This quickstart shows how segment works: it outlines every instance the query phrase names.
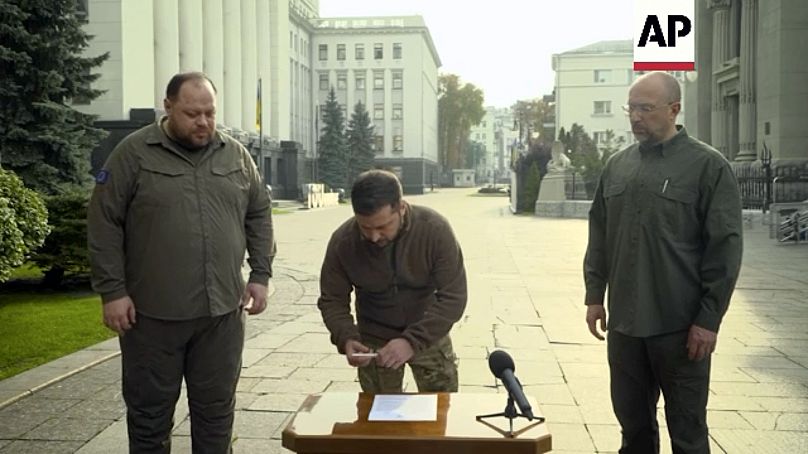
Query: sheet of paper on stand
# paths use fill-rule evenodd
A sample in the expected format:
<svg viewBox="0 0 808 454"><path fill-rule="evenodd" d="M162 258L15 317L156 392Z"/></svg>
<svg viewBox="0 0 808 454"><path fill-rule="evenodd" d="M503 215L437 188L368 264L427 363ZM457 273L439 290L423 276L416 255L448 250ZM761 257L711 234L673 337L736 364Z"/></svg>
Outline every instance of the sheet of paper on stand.
<svg viewBox="0 0 808 454"><path fill-rule="evenodd" d="M396 394L394 395L375 395L373 403L368 418L369 421L437 421L437 394Z"/></svg>

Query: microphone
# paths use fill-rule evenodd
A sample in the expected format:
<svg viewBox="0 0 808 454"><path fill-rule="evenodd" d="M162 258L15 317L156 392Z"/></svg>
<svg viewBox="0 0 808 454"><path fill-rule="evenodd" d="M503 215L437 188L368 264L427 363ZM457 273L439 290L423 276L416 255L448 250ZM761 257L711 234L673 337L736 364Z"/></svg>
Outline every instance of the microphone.
<svg viewBox="0 0 808 454"><path fill-rule="evenodd" d="M489 355L489 368L494 375L501 380L505 388L524 416L530 420L534 419L531 407L523 391L521 384L514 374L515 368L514 362L510 355L501 350L496 350Z"/></svg>

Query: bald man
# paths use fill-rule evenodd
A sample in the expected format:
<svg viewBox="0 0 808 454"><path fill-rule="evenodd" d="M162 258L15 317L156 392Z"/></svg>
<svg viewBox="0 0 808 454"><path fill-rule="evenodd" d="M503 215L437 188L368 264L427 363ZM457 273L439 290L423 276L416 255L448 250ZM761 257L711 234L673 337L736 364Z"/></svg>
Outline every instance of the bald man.
<svg viewBox="0 0 808 454"><path fill-rule="evenodd" d="M708 145L688 135L684 127L675 124L681 108L681 93L678 81L667 73L655 72L639 77L631 87L627 107L632 131L638 142L614 155L604 167L589 214L589 242L584 263L586 319L591 334L602 341L606 330L613 409L622 429L621 453L659 453L659 434L656 412L660 391L664 394L666 419L674 453L709 453L709 445L706 419L711 355L715 348L718 330L730 300L739 272L742 254L742 224L740 196L736 179L725 157ZM608 287L608 320L603 298Z"/></svg>

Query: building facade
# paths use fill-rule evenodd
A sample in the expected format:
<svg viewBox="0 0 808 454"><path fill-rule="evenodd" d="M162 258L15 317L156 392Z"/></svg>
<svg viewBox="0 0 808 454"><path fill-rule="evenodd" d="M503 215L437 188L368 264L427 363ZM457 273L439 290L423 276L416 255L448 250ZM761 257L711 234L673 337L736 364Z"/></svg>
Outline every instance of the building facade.
<svg viewBox="0 0 808 454"><path fill-rule="evenodd" d="M419 16L399 17L323 18L314 20L312 79L320 122L329 91L333 88L347 122L357 103L362 103L369 114L374 126L376 161L377 166L390 168L400 176L406 193L420 193L438 180L437 114L438 76L439 58L423 19Z"/></svg>
<svg viewBox="0 0 808 454"><path fill-rule="evenodd" d="M111 131L121 129L101 144L93 164L98 165L125 133L155 119L162 111L165 86L173 74L186 71L204 71L216 85L219 125L249 147L267 183L281 187L280 197L295 197L300 184L316 178L317 106L323 102L319 76L325 72L334 83L351 73L351 85L343 90L343 100L350 113L356 101L366 102L380 136L377 149L377 164L393 168L400 174L408 192L421 192L437 172L437 69L441 64L426 26L420 17L347 18L320 19L318 0L86 0L82 3L87 32L94 36L87 51L88 56L109 52L110 57L99 70L101 76L92 86L106 92L89 104L73 103L78 110L99 116L99 125ZM350 45L351 59L336 61L337 47ZM366 60L357 61L353 52L361 42L366 46ZM354 87L362 70L367 82L364 94ZM331 60L320 60L319 46L331 47ZM376 45L381 45L383 58L375 58ZM381 88L374 85L380 74L383 79ZM382 105L381 118L374 109Z"/></svg>
<svg viewBox="0 0 808 454"><path fill-rule="evenodd" d="M757 160L764 145L771 151L774 164L799 166L808 175L808 127L808 64L802 54L808 35L808 3L794 0L698 0L696 6L696 72L689 77L688 96L693 106L687 117L688 127L734 161L750 163Z"/></svg>

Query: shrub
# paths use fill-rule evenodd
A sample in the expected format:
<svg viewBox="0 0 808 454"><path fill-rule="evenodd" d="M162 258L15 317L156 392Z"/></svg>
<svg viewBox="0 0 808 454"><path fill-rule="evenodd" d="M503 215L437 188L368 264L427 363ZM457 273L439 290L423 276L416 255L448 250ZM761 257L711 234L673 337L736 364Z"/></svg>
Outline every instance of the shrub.
<svg viewBox="0 0 808 454"><path fill-rule="evenodd" d="M24 186L21 179L13 172L0 169L0 282L7 280L13 269L21 265L32 251L42 244L50 229L47 222L48 214L44 203L38 194Z"/></svg>
<svg viewBox="0 0 808 454"><path fill-rule="evenodd" d="M76 191L45 198L50 216L49 223L51 227L51 232L45 240L43 244L32 257L32 261L36 263L45 273L44 284L50 287L58 287L66 273L76 275L88 274L90 269L87 245L87 207L89 200L89 193L81 191Z"/></svg>

